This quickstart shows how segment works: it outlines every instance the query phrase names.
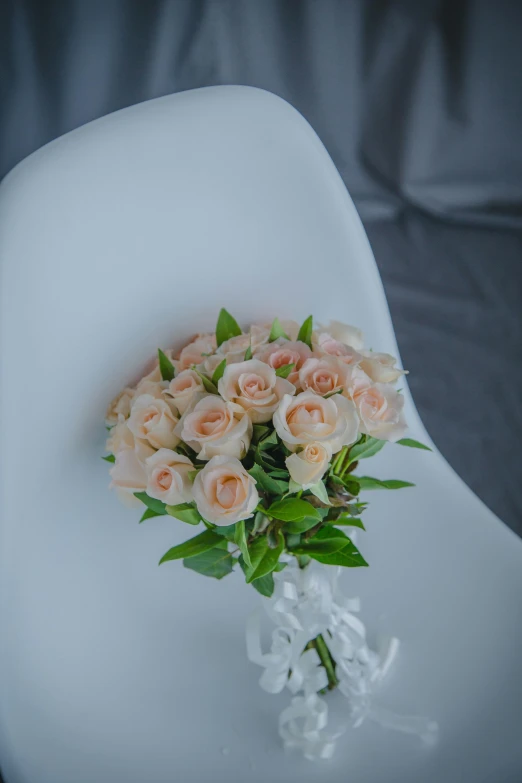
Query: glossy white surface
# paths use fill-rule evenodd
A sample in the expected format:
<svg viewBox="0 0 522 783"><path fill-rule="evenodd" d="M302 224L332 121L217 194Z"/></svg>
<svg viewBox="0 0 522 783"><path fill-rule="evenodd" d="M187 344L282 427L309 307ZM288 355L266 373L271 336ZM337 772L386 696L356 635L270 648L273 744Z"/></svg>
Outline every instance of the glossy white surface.
<svg viewBox="0 0 522 783"><path fill-rule="evenodd" d="M320 768L280 749L276 719L289 696L269 696L257 687L258 668L247 662L243 638L246 615L259 599L238 574L216 583L173 563L156 567L161 554L193 532L171 519L150 520L144 525L108 491L107 465L99 459L104 443L103 415L108 399L138 372L157 347L212 325L221 304L245 322L278 316L336 318L362 326L371 347L395 353L396 343L381 282L367 239L344 185L318 138L299 114L278 98L254 89L224 87L195 91L155 100L98 120L48 145L18 166L0 187L1 331L1 562L0 757L7 783L120 783L309 781L375 783L516 781L522 769L522 679L520 675L522 544L462 483L441 456L390 445L367 466L373 476L414 480L416 489L369 494L368 531L358 540L371 568L344 573L343 591L363 597L363 618L371 631L397 634L403 642L400 658L377 699L397 712L430 716L440 723L439 747L428 751L411 738L368 724L345 735L334 759ZM404 384L412 437L428 440ZM332 704L342 715L343 699L333 697Z"/></svg>

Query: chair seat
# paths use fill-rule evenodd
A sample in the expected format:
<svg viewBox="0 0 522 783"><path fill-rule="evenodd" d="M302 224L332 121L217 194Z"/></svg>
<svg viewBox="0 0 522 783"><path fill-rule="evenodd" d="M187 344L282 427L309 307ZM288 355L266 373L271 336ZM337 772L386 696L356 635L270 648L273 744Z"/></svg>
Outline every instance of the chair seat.
<svg viewBox="0 0 522 783"><path fill-rule="evenodd" d="M288 697L268 695L258 688L259 671L246 660L244 637L245 617L261 599L236 573L217 584L172 562L157 568L162 553L192 532L173 519L159 518L137 525L138 514L121 506L107 487L103 419L107 401L139 372L156 349L213 326L221 305L245 323L281 316L301 320L312 312L319 321L334 318L362 327L370 347L396 354L397 347L380 278L363 227L334 165L309 124L283 100L253 88L223 87L197 90L151 101L107 116L52 142L16 167L0 187L1 511L0 586L1 590L0 757L6 783L165 783L169 781L313 781L319 773L325 780L367 783L514 780L522 767L522 678L518 675L521 644L522 542L475 497L436 451L432 454L390 445L372 460L371 475L415 481L415 489L368 494L367 530L358 541L371 567L343 573L342 591L362 597L362 617L372 633L392 633L403 641L399 660L378 695L379 703L402 713L430 716L440 724L440 743L428 751L410 738L367 724L346 734L333 760L321 768L283 752L277 734L277 717ZM431 444L404 383L406 410L413 437ZM332 697L340 715L345 703Z"/></svg>

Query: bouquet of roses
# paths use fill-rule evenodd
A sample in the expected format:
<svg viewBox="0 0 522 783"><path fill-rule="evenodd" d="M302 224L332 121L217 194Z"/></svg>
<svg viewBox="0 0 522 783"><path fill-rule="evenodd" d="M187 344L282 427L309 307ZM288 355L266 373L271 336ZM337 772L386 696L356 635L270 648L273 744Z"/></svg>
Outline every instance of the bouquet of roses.
<svg viewBox="0 0 522 783"><path fill-rule="evenodd" d="M274 574L289 566L305 569L312 560L330 566L359 567L368 565L349 534L356 528L365 529L360 517L367 504L359 500L360 490L412 486L406 481L376 479L359 473L359 463L380 451L388 440L419 448L427 448L404 437L403 397L393 386L403 374L392 356L364 349L360 331L335 321L314 329L312 315L301 324L277 320L243 330L229 313L222 308L214 334L200 334L180 351L160 350L155 367L134 387L125 388L109 407L106 420L110 429L107 446L112 485L123 498L145 506L141 521L167 514L186 524L205 529L165 553L159 563L182 559L185 567L220 580L239 565L247 582L267 597L274 592ZM306 645L314 647L328 675L328 687L336 686L335 660L322 633Z"/></svg>

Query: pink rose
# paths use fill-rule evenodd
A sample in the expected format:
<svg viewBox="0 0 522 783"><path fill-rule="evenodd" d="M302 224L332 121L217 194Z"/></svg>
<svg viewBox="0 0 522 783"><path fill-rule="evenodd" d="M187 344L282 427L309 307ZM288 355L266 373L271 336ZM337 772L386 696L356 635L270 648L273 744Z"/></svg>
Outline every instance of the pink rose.
<svg viewBox="0 0 522 783"><path fill-rule="evenodd" d="M325 354L338 357L339 360L348 365L354 365L359 363L361 359L361 354L353 348L335 339L329 333L323 332L317 335L316 342L316 347L318 352Z"/></svg>
<svg viewBox="0 0 522 783"><path fill-rule="evenodd" d="M149 496L157 499L168 505L176 505L192 501L192 485L188 475L194 466L189 458L182 454L177 453L169 449L162 448L146 459L147 484L146 491Z"/></svg>
<svg viewBox="0 0 522 783"><path fill-rule="evenodd" d="M395 366L397 360L390 354L367 351L363 351L360 366L373 381L381 383L392 383L398 380L405 372Z"/></svg>
<svg viewBox="0 0 522 783"><path fill-rule="evenodd" d="M324 398L311 391L305 391L294 397L285 395L273 417L274 426L279 436L291 451L296 451L298 447L314 442L322 443L333 455L344 446L354 443L358 435L358 419L355 405L348 399L340 395Z"/></svg>
<svg viewBox="0 0 522 783"><path fill-rule="evenodd" d="M177 431L183 440L197 452L201 460L208 460L217 455L224 455L241 459L245 456L249 446L252 434L252 422L246 413L233 404L225 401L219 396L210 394L201 399L184 414Z"/></svg>
<svg viewBox="0 0 522 783"><path fill-rule="evenodd" d="M360 419L360 431L379 439L395 442L403 437L407 427L403 414L404 398L388 384L376 383L357 394L354 399Z"/></svg>
<svg viewBox="0 0 522 783"><path fill-rule="evenodd" d="M216 339L214 334L204 334L199 336L182 350L176 364L180 372L193 366L201 364L207 357L215 352L216 348Z"/></svg>
<svg viewBox="0 0 522 783"><path fill-rule="evenodd" d="M178 419L171 407L164 399L157 399L151 395L145 394L136 398L133 402L130 417L128 421L128 427L136 438L146 441L155 448L173 448L178 444L179 439L174 432Z"/></svg>
<svg viewBox="0 0 522 783"><path fill-rule="evenodd" d="M288 380L277 377L274 369L259 360L253 359L248 361L234 364L227 367L218 385L219 391L224 400L239 406L247 412L254 423L266 422L270 420L284 394L294 395L296 389Z"/></svg>
<svg viewBox="0 0 522 783"><path fill-rule="evenodd" d="M286 458L286 465L291 478L304 489L308 489L319 482L322 478L328 467L331 457L331 453L328 447L318 442L312 442L307 444L303 450L292 454Z"/></svg>
<svg viewBox="0 0 522 783"><path fill-rule="evenodd" d="M107 452L114 454L125 449L133 449L135 444L135 440L134 436L130 430L124 417L120 413L120 419L116 425L111 428L106 444L106 448Z"/></svg>
<svg viewBox="0 0 522 783"><path fill-rule="evenodd" d="M359 351L364 347L363 333L358 328L333 320L326 326L320 328L319 332L326 332L335 340L345 345L347 345Z"/></svg>
<svg viewBox="0 0 522 783"><path fill-rule="evenodd" d="M126 419L130 413L131 402L135 393L133 389L129 387L127 387L111 402L107 410L105 419L108 426L116 425L121 415Z"/></svg>
<svg viewBox="0 0 522 783"><path fill-rule="evenodd" d="M238 459L222 456L214 456L198 474L195 479L193 487L194 498L199 512L205 520L219 526L226 526L251 517L259 501L259 496L255 486L256 482L249 474Z"/></svg>
<svg viewBox="0 0 522 783"><path fill-rule="evenodd" d="M120 498L134 504L133 493L138 492L145 491L147 484L147 475L145 465L146 459L154 454L154 449L144 442L136 440L133 448L125 448L115 453L115 462L110 471L112 480L111 487L116 489Z"/></svg>
<svg viewBox="0 0 522 783"><path fill-rule="evenodd" d="M204 387L201 379L197 372L191 369L187 369L182 371L171 380L163 394L170 398L180 414L183 414L196 394L205 392Z"/></svg>
<svg viewBox="0 0 522 783"><path fill-rule="evenodd" d="M299 386L303 391L310 390L322 396L340 391L344 387L346 380L346 366L334 356L325 356L320 358L313 357L306 360L299 372Z"/></svg>
<svg viewBox="0 0 522 783"><path fill-rule="evenodd" d="M312 352L306 344L300 341L293 342L281 338L255 352L254 358L266 363L275 370L286 365L291 364L295 365L293 370L288 377L288 381L295 386L298 382L300 369L306 360L312 356Z"/></svg>
<svg viewBox="0 0 522 783"><path fill-rule="evenodd" d="M354 365L347 368L347 372L345 377L345 381L343 395L355 401L358 395L372 387L372 382L370 378L360 366Z"/></svg>

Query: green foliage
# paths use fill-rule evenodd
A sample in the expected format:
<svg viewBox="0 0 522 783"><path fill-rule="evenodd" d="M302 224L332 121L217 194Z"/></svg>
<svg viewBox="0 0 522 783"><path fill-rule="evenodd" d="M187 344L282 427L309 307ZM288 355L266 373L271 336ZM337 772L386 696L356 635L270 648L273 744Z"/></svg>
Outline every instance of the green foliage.
<svg viewBox="0 0 522 783"><path fill-rule="evenodd" d="M412 483L398 480L381 480L367 476L361 477L356 477L356 478L361 490L380 489L397 489L416 486Z"/></svg>
<svg viewBox="0 0 522 783"><path fill-rule="evenodd" d="M216 368L213 374L212 379L212 383L217 387L219 381L222 377L226 368L227 364L226 357Z"/></svg>
<svg viewBox="0 0 522 783"><path fill-rule="evenodd" d="M352 542L348 539L348 543L342 548L330 554L324 554L318 553L309 555L314 559L326 565L335 565L345 567L358 567L367 566L368 564Z"/></svg>
<svg viewBox="0 0 522 783"><path fill-rule="evenodd" d="M158 349L159 368L161 376L164 381L171 381L175 376L175 370L174 366L170 360L162 350Z"/></svg>
<svg viewBox="0 0 522 783"><path fill-rule="evenodd" d="M236 527L236 523L230 525L224 526L217 526L213 529L215 533L230 541L234 541L235 539Z"/></svg>
<svg viewBox="0 0 522 783"><path fill-rule="evenodd" d="M364 458L368 458L376 454L386 445L386 441L375 438L371 436L362 436L362 439L351 447L349 451L349 460L347 465L349 465Z"/></svg>
<svg viewBox="0 0 522 783"><path fill-rule="evenodd" d="M193 364L192 368L197 374L201 380L204 388L209 394L213 394L217 395L219 394L217 386L203 373Z"/></svg>
<svg viewBox="0 0 522 783"><path fill-rule="evenodd" d="M316 517L306 517L299 520L286 523L284 527L284 531L293 534L300 534L305 532L318 525L320 523Z"/></svg>
<svg viewBox="0 0 522 783"><path fill-rule="evenodd" d="M335 525L347 526L356 527L365 530L365 526L359 518L348 515L350 514L343 513L336 518L331 520L327 519L326 521L328 524Z"/></svg>
<svg viewBox="0 0 522 783"><path fill-rule="evenodd" d="M276 370L276 375L277 377L288 378L295 366L294 362L290 364L284 365L280 367Z"/></svg>
<svg viewBox="0 0 522 783"><path fill-rule="evenodd" d="M404 438L395 442L399 445L430 451L432 451L432 449L424 444L416 440L409 438Z"/></svg>
<svg viewBox="0 0 522 783"><path fill-rule="evenodd" d="M330 506L331 504L324 482L321 480L309 488L310 492L326 505Z"/></svg>
<svg viewBox="0 0 522 783"><path fill-rule="evenodd" d="M244 357L244 361L248 361L252 359L252 350L251 343L246 350L245 353Z"/></svg>
<svg viewBox="0 0 522 783"><path fill-rule="evenodd" d="M275 495L282 495L288 491L288 483L281 481L270 476L259 464L255 463L248 472L256 481L259 487L266 492Z"/></svg>
<svg viewBox="0 0 522 783"><path fill-rule="evenodd" d="M292 550L295 554L302 555L307 555L313 557L317 555L330 555L345 547L350 541L343 531L339 530L330 526L322 528L311 538L302 542Z"/></svg>
<svg viewBox="0 0 522 783"><path fill-rule="evenodd" d="M183 566L209 577L220 579L232 572L234 563L234 559L226 549L221 547L214 547L203 552L198 555L183 559Z"/></svg>
<svg viewBox="0 0 522 783"><path fill-rule="evenodd" d="M307 517L316 518L319 522L322 518L317 509L305 500L294 498L286 498L272 503L267 512L268 516L286 522L298 521Z"/></svg>
<svg viewBox="0 0 522 783"><path fill-rule="evenodd" d="M236 523L235 528L234 542L239 548L245 563L248 568L252 568L245 529L245 521L241 520Z"/></svg>
<svg viewBox="0 0 522 783"><path fill-rule="evenodd" d="M226 309L222 308L220 311L216 327L216 339L218 347L224 342L231 338L242 334L242 330L234 318L228 313Z"/></svg>
<svg viewBox="0 0 522 783"><path fill-rule="evenodd" d="M313 317L311 314L303 323L299 331L297 338L298 341L301 341L307 345L312 350L312 343L313 321Z"/></svg>
<svg viewBox="0 0 522 783"><path fill-rule="evenodd" d="M170 549L160 560L160 564L167 561L194 557L222 543L222 538L212 530L205 530L205 531L181 544Z"/></svg>
<svg viewBox="0 0 522 783"><path fill-rule="evenodd" d="M138 492L133 495L150 509L155 512L159 515L167 514L166 505L162 501L149 497L146 492Z"/></svg>
<svg viewBox="0 0 522 783"><path fill-rule="evenodd" d="M284 548L284 538L280 531L277 534L277 546L273 548L268 547L268 541L266 536L261 536L254 540L250 546L249 551L251 563L250 569L245 562L246 572L245 570L247 584L272 572L275 568L278 562L280 556Z"/></svg>
<svg viewBox="0 0 522 783"><path fill-rule="evenodd" d="M112 454L108 454L110 455L103 456L102 459L110 463L115 463L115 456Z"/></svg>
<svg viewBox="0 0 522 783"><path fill-rule="evenodd" d="M147 508L143 514L139 521L141 523L147 520L148 519L160 516L164 516L163 515L156 512L151 509Z"/></svg>
<svg viewBox="0 0 522 783"><path fill-rule="evenodd" d="M260 594L266 597L271 597L274 590L274 581L272 573L266 574L266 575L252 581L251 584ZM238 561L246 577L249 571L242 556L240 556ZM276 565L274 570L279 570Z"/></svg>
<svg viewBox="0 0 522 783"><path fill-rule="evenodd" d="M201 517L194 504L192 503L185 503L177 505L166 505L166 513L185 523L193 525L198 525L201 521Z"/></svg>
<svg viewBox="0 0 522 783"><path fill-rule="evenodd" d="M270 333L269 338L269 342L273 342L282 337L282 338L289 339L288 335L284 331L282 326L278 318L275 318L272 324Z"/></svg>
<svg viewBox="0 0 522 783"><path fill-rule="evenodd" d="M277 433L274 428L268 436L263 437L260 441L258 445L260 450L268 450L273 448L278 445L278 438Z"/></svg>

